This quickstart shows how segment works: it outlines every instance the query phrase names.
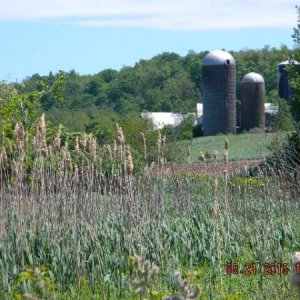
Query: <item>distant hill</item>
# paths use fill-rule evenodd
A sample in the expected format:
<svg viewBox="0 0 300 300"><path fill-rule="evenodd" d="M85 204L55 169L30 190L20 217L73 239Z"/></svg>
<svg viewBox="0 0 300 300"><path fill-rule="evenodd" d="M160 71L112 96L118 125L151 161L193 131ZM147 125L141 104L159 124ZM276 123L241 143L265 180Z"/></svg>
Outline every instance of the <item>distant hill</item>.
<svg viewBox="0 0 300 300"><path fill-rule="evenodd" d="M53 123L61 123L73 130L85 130L90 122L100 117L103 111L126 115L143 111L180 112L194 112L196 102L202 102L201 89L201 75L202 59L208 51L198 53L190 51L188 55L182 57L175 53L162 53L149 60L141 60L132 67L125 67L118 71L110 69L104 70L94 75L80 75L74 70L66 73L66 79L63 89L64 101L58 103L49 95L42 98L42 108ZM276 65L286 59L293 52L285 46L278 49L265 46L262 50L252 50L230 51L236 60L237 68L237 95L239 99L239 84L243 76L249 72L257 72L264 76L266 84L267 102L272 102L272 95L276 95L277 80ZM51 84L55 78L51 72L47 76L33 75L16 86L20 91L27 91L42 90L41 80Z"/></svg>

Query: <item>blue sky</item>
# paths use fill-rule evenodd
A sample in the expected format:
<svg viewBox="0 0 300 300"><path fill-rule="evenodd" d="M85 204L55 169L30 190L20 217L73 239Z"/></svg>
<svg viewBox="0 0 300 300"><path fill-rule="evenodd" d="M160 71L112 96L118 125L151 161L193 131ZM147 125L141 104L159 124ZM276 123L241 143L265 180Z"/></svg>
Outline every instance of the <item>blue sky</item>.
<svg viewBox="0 0 300 300"><path fill-rule="evenodd" d="M147 59L165 51L186 55L189 50L199 51L220 49L237 50L248 48L261 48L265 45L280 47L283 43L292 48L293 44L291 36L293 27L296 26L297 18L295 7L297 1L283 0L266 0L261 3L253 0L240 1L228 0L212 0L208 1L190 0L181 1L177 0L50 0L0 0L0 34L1 38L0 53L0 80L19 81L35 73L46 75L51 71L56 72L61 69L67 71L74 69L81 74L93 74L107 68L119 69L125 66L132 66L141 59Z"/></svg>

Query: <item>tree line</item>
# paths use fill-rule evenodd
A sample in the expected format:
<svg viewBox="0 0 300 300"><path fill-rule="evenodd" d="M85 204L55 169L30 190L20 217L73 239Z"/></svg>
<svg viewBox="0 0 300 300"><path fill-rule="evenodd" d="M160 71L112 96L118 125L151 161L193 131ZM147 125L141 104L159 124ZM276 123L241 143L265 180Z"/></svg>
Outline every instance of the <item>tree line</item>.
<svg viewBox="0 0 300 300"><path fill-rule="evenodd" d="M85 130L91 127L95 121L104 118L116 119L120 116L126 116L144 111L185 112L195 112L195 103L202 102L202 60L208 51L198 52L190 51L186 56L181 56L175 53L162 53L148 60L141 60L131 67L124 67L120 70L107 69L93 75L80 75L74 70L65 73L64 83L61 89L63 101L56 101L53 93L45 93L40 100L40 110L46 113L47 117L55 124L61 123L73 130ZM266 102L274 102L277 98L277 64L286 59L294 52L284 45L279 49L266 46L260 50L246 49L239 51L229 51L236 60L237 70L237 98L240 98L240 82L243 76L249 72L258 72L265 78L266 86ZM35 74L25 79L22 83L14 85L15 89L22 93L40 92L44 90L44 85L52 86L56 77L51 71L48 76L42 76Z"/></svg>

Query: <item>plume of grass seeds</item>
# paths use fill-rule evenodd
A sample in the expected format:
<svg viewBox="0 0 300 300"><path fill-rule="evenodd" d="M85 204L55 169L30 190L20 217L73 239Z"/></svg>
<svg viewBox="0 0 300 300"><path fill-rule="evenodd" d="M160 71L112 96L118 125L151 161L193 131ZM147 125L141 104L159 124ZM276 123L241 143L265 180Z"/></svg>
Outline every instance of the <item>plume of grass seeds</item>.
<svg viewBox="0 0 300 300"><path fill-rule="evenodd" d="M162 150L164 150L166 145L166 141L167 141L166 135L163 135L162 138Z"/></svg>
<svg viewBox="0 0 300 300"><path fill-rule="evenodd" d="M130 146L127 146L127 147L125 151L125 161L126 171L128 175L131 175L133 172L134 166L131 153Z"/></svg>
<svg viewBox="0 0 300 300"><path fill-rule="evenodd" d="M224 149L223 155L224 161L225 164L228 165L228 160L229 162L228 155L228 150Z"/></svg>
<svg viewBox="0 0 300 300"><path fill-rule="evenodd" d="M132 284L136 289L135 293L138 295L147 297L149 295L152 299L152 294L151 287L153 284L154 279L156 278L159 272L159 268L154 264L151 265L149 261L147 261L143 262L141 258L142 257L135 256L131 257L129 257L129 265L132 270L133 276L134 276L132 280L131 281Z"/></svg>
<svg viewBox="0 0 300 300"><path fill-rule="evenodd" d="M88 134L86 136L86 150L89 152L91 152L92 139L93 137L92 138L92 133Z"/></svg>
<svg viewBox="0 0 300 300"><path fill-rule="evenodd" d="M146 139L145 134L141 132L140 134L142 139L144 154L144 159L146 162L147 156L147 150Z"/></svg>
<svg viewBox="0 0 300 300"><path fill-rule="evenodd" d="M37 152L37 143L36 138L34 135L31 142L32 143L32 147L34 152Z"/></svg>
<svg viewBox="0 0 300 300"><path fill-rule="evenodd" d="M57 133L55 137L52 146L53 144L53 151L55 152L60 150L61 146L61 124L58 129Z"/></svg>
<svg viewBox="0 0 300 300"><path fill-rule="evenodd" d="M91 137L91 139L90 152L92 161L94 161L95 162L97 158L97 143L95 138Z"/></svg>
<svg viewBox="0 0 300 300"><path fill-rule="evenodd" d="M5 147L3 145L0 157L0 161L3 163L5 163L8 159Z"/></svg>
<svg viewBox="0 0 300 300"><path fill-rule="evenodd" d="M187 148L186 155L187 161L190 165L191 161L191 150L189 145Z"/></svg>
<svg viewBox="0 0 300 300"><path fill-rule="evenodd" d="M46 156L48 155L48 150L46 140L46 129L45 116L44 112L39 120L39 121L37 126L35 138L36 138L36 149L37 153L45 157Z"/></svg>
<svg viewBox="0 0 300 300"><path fill-rule="evenodd" d="M115 138L113 141L113 156L114 158L117 157L117 142Z"/></svg>
<svg viewBox="0 0 300 300"><path fill-rule="evenodd" d="M229 146L229 141L227 137L225 140L224 149L227 150L228 150Z"/></svg>
<svg viewBox="0 0 300 300"><path fill-rule="evenodd" d="M214 150L213 155L214 160L218 160L218 157L219 155L217 150Z"/></svg>
<svg viewBox="0 0 300 300"><path fill-rule="evenodd" d="M205 156L203 152L201 150L199 153L199 157L197 158L201 161L204 161L205 163Z"/></svg>
<svg viewBox="0 0 300 300"><path fill-rule="evenodd" d="M14 129L14 135L18 148L20 151L24 151L25 145L25 138L26 136L23 125L22 123L17 122Z"/></svg>
<svg viewBox="0 0 300 300"><path fill-rule="evenodd" d="M51 156L53 153L53 149L52 145L49 145L48 148L48 154Z"/></svg>
<svg viewBox="0 0 300 300"><path fill-rule="evenodd" d="M69 150L68 142L66 142L64 146L61 149L61 155L64 163L67 169L67 170L72 171L72 160Z"/></svg>
<svg viewBox="0 0 300 300"><path fill-rule="evenodd" d="M85 152L87 145L87 135L85 132L80 140L80 145Z"/></svg>
<svg viewBox="0 0 300 300"><path fill-rule="evenodd" d="M122 127L117 124L119 123L116 123L116 138L115 138L118 146L119 145L123 145L125 142L125 138Z"/></svg>
<svg viewBox="0 0 300 300"><path fill-rule="evenodd" d="M27 130L25 133L25 145L27 146L29 143L29 135Z"/></svg>
<svg viewBox="0 0 300 300"><path fill-rule="evenodd" d="M180 295L173 295L168 297L164 297L163 300L190 300L199 299L199 298L201 294L201 289L199 284L192 286L189 280L190 279L182 279L181 274L178 270L174 274L174 282L179 289L180 291Z"/></svg>
<svg viewBox="0 0 300 300"><path fill-rule="evenodd" d="M156 143L157 148L157 152L160 153L161 152L162 138L161 133L162 132L158 131L158 135Z"/></svg>
<svg viewBox="0 0 300 300"><path fill-rule="evenodd" d="M78 157L80 149L79 142L79 137L77 136L75 140L74 149L74 153L76 157Z"/></svg>
<svg viewBox="0 0 300 300"><path fill-rule="evenodd" d="M158 135L156 143L158 156L157 157L157 162L158 166L161 166L162 164L161 150L162 148L162 138L161 133L162 132L158 131Z"/></svg>

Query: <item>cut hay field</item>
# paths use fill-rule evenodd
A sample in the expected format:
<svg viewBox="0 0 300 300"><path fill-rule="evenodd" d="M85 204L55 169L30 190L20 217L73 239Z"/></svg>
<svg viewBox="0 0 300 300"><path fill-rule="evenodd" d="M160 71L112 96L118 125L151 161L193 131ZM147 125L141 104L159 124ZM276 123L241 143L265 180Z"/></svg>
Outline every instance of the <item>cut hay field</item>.
<svg viewBox="0 0 300 300"><path fill-rule="evenodd" d="M287 134L272 133L258 134L254 134L244 133L246 134L232 135L227 135L229 136L222 135L203 137L197 138L192 140L190 147L191 151L191 162L195 162L198 161L199 153L201 150L204 154L208 153L212 156L215 149L219 152L221 158L223 153L225 137L229 139L229 160L248 160L263 159L271 154L269 147L272 142L279 141L285 138Z"/></svg>

